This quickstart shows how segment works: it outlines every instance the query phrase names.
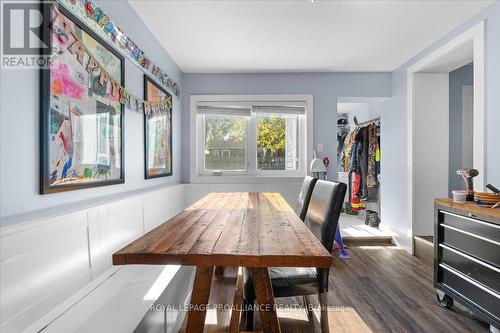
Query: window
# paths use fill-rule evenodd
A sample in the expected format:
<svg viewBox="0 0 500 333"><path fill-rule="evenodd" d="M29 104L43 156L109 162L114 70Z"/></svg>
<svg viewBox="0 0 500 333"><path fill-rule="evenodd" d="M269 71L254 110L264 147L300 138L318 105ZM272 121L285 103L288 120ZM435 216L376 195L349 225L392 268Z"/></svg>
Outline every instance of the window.
<svg viewBox="0 0 500 333"><path fill-rule="evenodd" d="M258 113L256 116L256 129L257 161L257 170L298 170L298 115L288 115L269 113Z"/></svg>
<svg viewBox="0 0 500 333"><path fill-rule="evenodd" d="M204 141L205 146L204 167L204 171L227 170L246 170L246 132L247 122L244 116L226 116L206 114L203 117L205 138Z"/></svg>
<svg viewBox="0 0 500 333"><path fill-rule="evenodd" d="M192 149L191 156L197 160L191 168L191 177L206 176L292 176L301 177L306 174L308 157L306 147L312 151L312 144L308 141L306 128L307 120L308 103L312 103L312 99L283 101L278 99L275 101L269 100L269 95L264 101L239 98L232 96L220 96L220 101L216 100L219 96L191 96L191 110L194 121L191 126L195 133L191 141Z"/></svg>

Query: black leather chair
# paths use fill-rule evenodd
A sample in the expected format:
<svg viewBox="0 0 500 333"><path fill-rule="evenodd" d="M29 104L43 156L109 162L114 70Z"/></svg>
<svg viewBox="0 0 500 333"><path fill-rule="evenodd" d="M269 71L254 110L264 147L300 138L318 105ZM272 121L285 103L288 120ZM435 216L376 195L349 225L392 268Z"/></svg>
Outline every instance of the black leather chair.
<svg viewBox="0 0 500 333"><path fill-rule="evenodd" d="M299 194L297 205L295 211L302 221L305 219L308 207L314 187L318 179L310 176L306 176L302 184L301 190Z"/></svg>
<svg viewBox="0 0 500 333"><path fill-rule="evenodd" d="M344 183L333 182L318 180L313 189L304 222L315 236L319 239L325 248L331 253L333 248L335 234L347 187ZM304 296L308 308L307 295L317 294L321 308L321 328L323 333L329 332L327 306L328 281L329 269L307 268L296 268L278 267L268 269L275 298L286 297ZM253 314L251 310L255 300L255 293L251 275L249 269L243 269L244 287L244 310L246 310L246 322L247 330L253 330ZM312 313L308 311L309 320L312 318Z"/></svg>

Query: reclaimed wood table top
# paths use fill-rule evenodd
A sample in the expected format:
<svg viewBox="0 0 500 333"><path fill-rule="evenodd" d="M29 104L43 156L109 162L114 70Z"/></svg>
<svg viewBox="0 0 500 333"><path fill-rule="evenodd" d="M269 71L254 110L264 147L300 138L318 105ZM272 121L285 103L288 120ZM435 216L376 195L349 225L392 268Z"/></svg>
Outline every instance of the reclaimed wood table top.
<svg viewBox="0 0 500 333"><path fill-rule="evenodd" d="M478 205L474 202L470 202L460 203L454 202L453 199L445 198L439 198L435 200L435 204L445 207L449 208L463 211L467 213L479 214L480 215L497 219L500 219L500 208L494 208L483 207ZM497 224L500 223L500 220L497 220Z"/></svg>
<svg viewBox="0 0 500 333"><path fill-rule="evenodd" d="M298 217L279 193L262 193L242 192L240 193L211 193L182 212L120 250L113 255L113 265L140 264L177 264L197 266L211 266L274 267L329 267L332 260L331 255Z"/></svg>

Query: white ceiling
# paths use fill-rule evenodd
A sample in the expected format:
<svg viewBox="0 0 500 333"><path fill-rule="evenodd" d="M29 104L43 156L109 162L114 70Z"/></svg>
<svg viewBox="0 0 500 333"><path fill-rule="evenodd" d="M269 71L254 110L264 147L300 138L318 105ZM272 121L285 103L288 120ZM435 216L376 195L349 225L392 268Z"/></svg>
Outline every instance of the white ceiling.
<svg viewBox="0 0 500 333"><path fill-rule="evenodd" d="M237 0L229 1L129 0L132 6L179 66L185 73L268 72L328 72L351 71L392 71L466 20L493 2L478 0L413 1L401 0L377 1L339 1L317 0L313 3L309 0L283 1L278 0L242 1Z"/></svg>

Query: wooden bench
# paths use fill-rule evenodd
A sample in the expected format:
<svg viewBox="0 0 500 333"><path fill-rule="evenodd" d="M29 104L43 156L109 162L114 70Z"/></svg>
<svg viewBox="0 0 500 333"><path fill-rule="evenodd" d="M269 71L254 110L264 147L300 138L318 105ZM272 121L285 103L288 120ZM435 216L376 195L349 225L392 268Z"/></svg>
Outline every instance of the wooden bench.
<svg viewBox="0 0 500 333"><path fill-rule="evenodd" d="M89 286L80 292L78 298L69 304L62 304L65 309L57 308L47 315L55 317L48 325L43 328L43 333L72 332L123 332L160 331L164 332L163 327L167 327L166 332L178 332L183 313L179 312L172 315L172 310L167 317L165 312L170 302L179 295L184 294L186 299L189 295L190 283L177 283L193 278L192 269L174 265L164 266L148 266L134 265L118 268L114 267L109 270L108 277L95 286ZM184 286L183 290L179 290L180 285Z"/></svg>
<svg viewBox="0 0 500 333"><path fill-rule="evenodd" d="M183 303L189 295L194 271L190 268L176 268L177 273L170 277L163 275L162 282L155 289L155 295L161 294L160 299L143 299L161 275L165 266L153 267L147 266L115 267L111 262L112 253L177 213L182 207L182 199L173 201L171 197L182 198L182 187L174 186L101 203L97 205L51 209L47 212L18 217L13 224L3 224L0 231L0 332L18 332L31 333L42 332L133 331L135 327L147 324L158 314L165 318L164 313L149 313L149 307L157 302ZM172 317L179 313L168 313L169 327L174 325Z"/></svg>

